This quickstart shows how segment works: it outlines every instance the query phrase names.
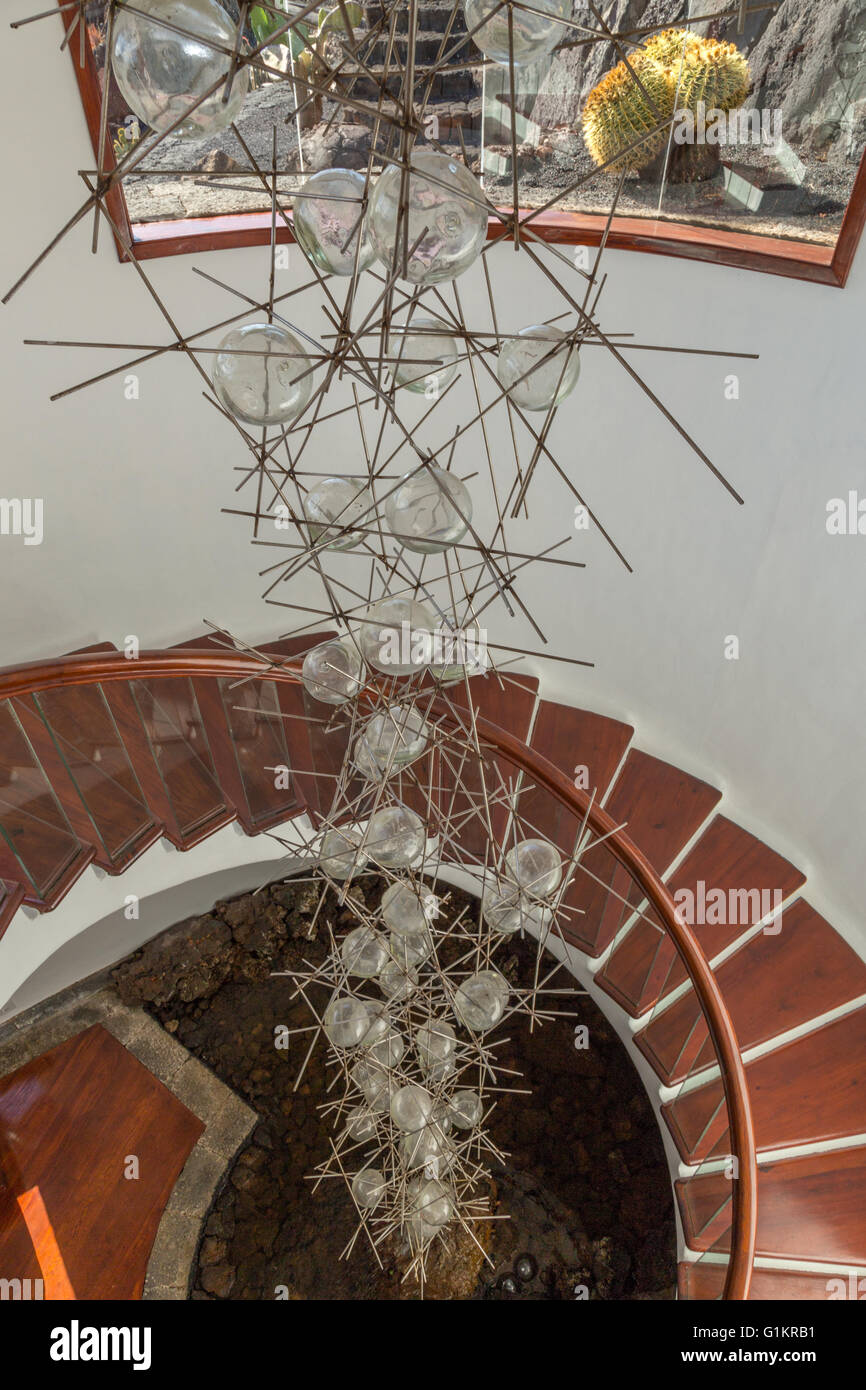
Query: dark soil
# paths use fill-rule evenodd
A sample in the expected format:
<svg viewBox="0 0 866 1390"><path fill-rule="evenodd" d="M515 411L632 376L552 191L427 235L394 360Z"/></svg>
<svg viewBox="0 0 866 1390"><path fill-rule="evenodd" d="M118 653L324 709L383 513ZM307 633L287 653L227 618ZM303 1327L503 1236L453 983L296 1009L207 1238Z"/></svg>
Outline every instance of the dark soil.
<svg viewBox="0 0 866 1390"><path fill-rule="evenodd" d="M362 1236L348 1260L339 1258L355 1231L354 1207L340 1180L328 1180L314 1193L307 1177L328 1153L328 1124L318 1114L326 1083L325 1048L315 1049L298 1090L292 1088L307 1046L303 1035L293 1039L289 1053L273 1046L277 1025L306 1026L310 1018L301 1000L290 1005L291 982L270 972L317 963L325 951L311 922L319 892L308 884L288 883L217 906L210 915L178 924L117 967L116 982L125 1000L141 1003L192 1052L258 1111L262 1121L238 1156L206 1222L192 1297L230 1299L417 1299L418 1285L402 1283L401 1251L387 1249L382 1270ZM490 1221L479 1233L494 1265L491 1269L468 1240L433 1264L427 1298L636 1299L673 1297L676 1274L675 1230L669 1177L653 1112L621 1042L588 997L563 1002L589 1029L590 1047L579 1052L572 1044L574 1017L550 1022L530 1033L527 1020L512 1019L500 1060L522 1072L531 1095L502 1095L490 1122L491 1137L508 1159L493 1172L493 1208L511 1219ZM535 949L517 942L503 967L514 981L529 978ZM340 931L352 924L351 912L329 904L326 911ZM359 885L369 902L377 901L382 886L372 877ZM528 1254L520 1269L532 1276L520 1282L514 1264Z"/></svg>

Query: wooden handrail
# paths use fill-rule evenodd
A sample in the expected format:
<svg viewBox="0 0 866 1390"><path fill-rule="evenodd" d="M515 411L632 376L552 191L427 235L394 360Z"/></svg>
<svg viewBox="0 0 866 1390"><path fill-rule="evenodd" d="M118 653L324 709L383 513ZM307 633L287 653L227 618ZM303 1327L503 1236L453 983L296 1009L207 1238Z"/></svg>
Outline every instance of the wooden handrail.
<svg viewBox="0 0 866 1390"><path fill-rule="evenodd" d="M733 1024L713 973L689 927L677 917L673 898L648 860L610 816L553 764L503 729L478 715L476 722L479 737L498 751L599 836L640 887L672 941L694 987L719 1063L727 1108L732 1147L737 1166L734 1189L730 1256L723 1298L742 1302L748 1298L756 1242L757 1220L757 1166L754 1133L745 1072ZM176 648L164 651L144 651L133 659L120 652L91 652L34 662L0 671L0 700L66 686L101 684L148 678L245 678L300 682L300 663L274 658L273 665L257 657L215 649ZM434 701L432 708L446 723L455 719L445 701Z"/></svg>

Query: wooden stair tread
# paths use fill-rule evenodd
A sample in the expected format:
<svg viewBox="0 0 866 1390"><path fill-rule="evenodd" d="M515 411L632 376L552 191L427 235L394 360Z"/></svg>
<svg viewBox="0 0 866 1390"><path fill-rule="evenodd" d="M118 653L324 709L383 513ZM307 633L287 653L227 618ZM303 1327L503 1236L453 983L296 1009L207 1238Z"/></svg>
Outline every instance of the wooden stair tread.
<svg viewBox="0 0 866 1390"><path fill-rule="evenodd" d="M37 1188L76 1299L136 1299L141 1298L148 1259L161 1215L186 1159L203 1131L203 1123L101 1026L95 1025L0 1080L0 1119L6 1139L2 1158L5 1185L0 1192L0 1264L18 1278L41 1278L43 1273L17 1198ZM125 1178L126 1157L132 1153L139 1158L139 1176L135 1181Z"/></svg>
<svg viewBox="0 0 866 1390"><path fill-rule="evenodd" d="M687 889L697 906L703 883L707 918L718 910L710 895L720 891L725 901L718 914L727 919L734 915L737 921L708 922L694 926L694 935L706 959L711 959L765 916L765 908L772 909L777 891L784 902L805 880L805 876L776 852L726 817L718 815L666 883L674 896ZM642 921L635 924L614 951L598 978L599 985L636 1017L687 978L686 971L654 912L650 910Z"/></svg>
<svg viewBox="0 0 866 1390"><path fill-rule="evenodd" d="M866 1053L866 1006L748 1063L746 1071L758 1152L816 1142L830 1141L866 1132L866 1087L862 1083L863 1058ZM727 1132L718 1134L713 1119L723 1095L720 1078L661 1107L681 1156L690 1163L727 1154Z"/></svg>
<svg viewBox="0 0 866 1390"><path fill-rule="evenodd" d="M670 764L632 748L628 755L604 808L617 825L625 823L625 833L661 873L707 817L722 796L718 790ZM583 917L573 918L564 931L571 943L595 956L606 949L631 911L639 906L642 897L627 872L615 863L613 855L603 846L588 850L580 861L601 883L578 871L563 902L583 912Z"/></svg>
<svg viewBox="0 0 866 1390"><path fill-rule="evenodd" d="M780 934L755 936L714 972L731 1018L742 1051L752 1048L866 994L866 965L848 943L802 898L785 911ZM715 1064L716 1058L694 993L690 990L635 1035L635 1042L665 1084L671 1084L703 1067Z"/></svg>
<svg viewBox="0 0 866 1390"><path fill-rule="evenodd" d="M857 1265L866 1265L866 1147L861 1146L758 1165L758 1226L756 1255ZM675 1183L686 1243L690 1249L700 1252L714 1244L702 1232L712 1229L713 1218L732 1190L730 1181L722 1174L699 1174ZM716 1249L730 1250L729 1234L723 1234L714 1245Z"/></svg>
<svg viewBox="0 0 866 1390"><path fill-rule="evenodd" d="M852 1284L848 1277L829 1272L821 1273L758 1268L753 1270L748 1301L825 1301L832 1297L834 1289L838 1298L840 1283L844 1291L844 1297L849 1298ZM723 1291L727 1267L722 1265L682 1261L678 1268L678 1290L680 1299L709 1301L719 1299ZM862 1290L866 1293L866 1279Z"/></svg>

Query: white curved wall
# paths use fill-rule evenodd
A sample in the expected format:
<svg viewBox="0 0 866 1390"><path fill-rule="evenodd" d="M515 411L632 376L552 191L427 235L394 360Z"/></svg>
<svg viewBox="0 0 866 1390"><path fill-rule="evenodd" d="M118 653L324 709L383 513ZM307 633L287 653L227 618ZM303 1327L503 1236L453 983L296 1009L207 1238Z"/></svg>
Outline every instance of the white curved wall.
<svg viewBox="0 0 866 1390"><path fill-rule="evenodd" d="M863 708L866 537L827 536L826 501L866 487L862 398L862 326L866 301L866 251L862 250L846 291L656 257L610 252L601 319L607 331L632 331L644 342L758 351L759 363L635 352L632 361L747 498L737 506L611 359L600 350L587 351L579 390L558 418L552 446L636 567L628 576L597 535L577 535L570 546L587 571L529 570L521 578L521 592L548 632L551 649L595 661L593 671L550 663L543 673L545 694L631 720L640 746L706 777L727 792L727 811L809 872L809 897L865 952L860 905L861 830L865 812ZM126 401L121 377L52 405L48 394L119 360L106 353L20 347L24 336L163 342L165 329L131 266L120 266L103 228L98 258L91 257L88 218L1 314L3 496L45 498L45 538L41 547L0 536L0 659L6 664L134 633L149 647L195 635L206 616L253 640L289 628L293 615L263 605L257 573L274 554L249 547L245 521L219 513L233 501L234 468L244 460L227 427L203 401L195 371L175 354L141 371L141 399ZM60 25L51 20L15 33L1 30L7 204L0 276L5 289L82 199L76 170L94 162L67 54L59 54ZM256 250L177 258L148 266L183 332L232 313L235 302L191 272L194 264L261 295L268 253ZM503 328L517 328L561 308L522 257L503 245L491 257ZM528 552L569 533L572 504L563 486L541 472L531 495L531 519L514 526L514 545ZM349 415L330 433L320 467L356 467L358 443ZM488 609L492 640L537 647L530 630ZM484 313L482 283L470 274L459 283L468 319ZM501 429L494 433L494 457L508 476L509 443ZM474 439L459 467L464 474L485 466ZM724 378L733 370L741 376L740 400L725 399ZM740 660L724 660L724 640L739 636ZM315 298L296 313L320 330ZM302 265L297 251L280 287L289 288ZM575 749L560 750L564 768L578 761Z"/></svg>

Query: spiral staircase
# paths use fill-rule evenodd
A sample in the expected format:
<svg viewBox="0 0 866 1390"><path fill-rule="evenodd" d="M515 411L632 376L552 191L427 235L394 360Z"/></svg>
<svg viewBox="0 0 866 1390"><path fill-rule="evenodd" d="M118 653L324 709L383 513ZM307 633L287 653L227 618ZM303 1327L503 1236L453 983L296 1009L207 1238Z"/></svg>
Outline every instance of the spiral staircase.
<svg viewBox="0 0 866 1390"><path fill-rule="evenodd" d="M857 1295L866 1280L866 963L808 901L804 873L726 816L721 791L638 748L630 726L600 714L545 700L534 677L490 675L448 690L453 706L475 714L485 745L519 795L520 816L571 855L577 843L585 846L565 894L560 940L551 943L616 1022L658 1110L673 1173L681 1241L679 1297L804 1300ZM33 914L54 911L88 870L119 876L161 839L187 851L232 821L254 836L306 815L315 826L328 806L330 781L342 762L345 735L330 733L297 679L297 655L324 633L269 644L270 667L210 636L128 660L110 644L0 673L0 935L24 908L30 932L40 931ZM688 925L674 911L673 897L683 890L739 909L706 914L706 925ZM458 852L468 865L484 858L476 822L467 817ZM507 814L500 805L491 813L494 839L505 836ZM276 779L271 769L285 766L292 776Z"/></svg>

